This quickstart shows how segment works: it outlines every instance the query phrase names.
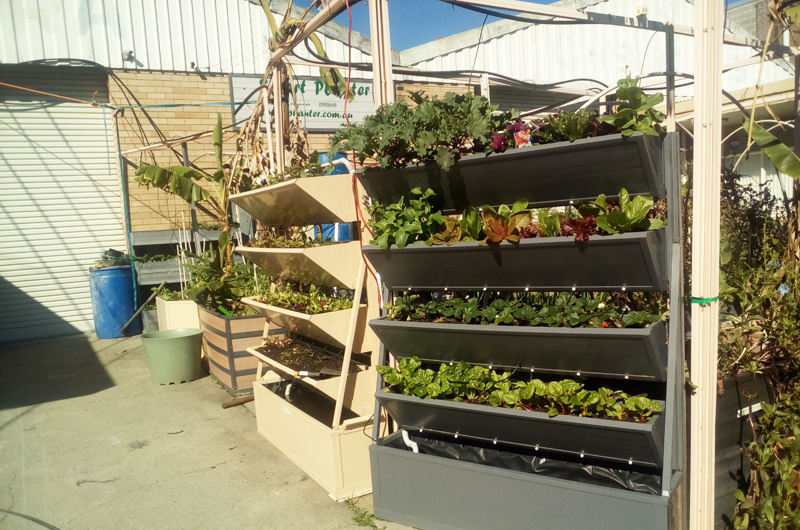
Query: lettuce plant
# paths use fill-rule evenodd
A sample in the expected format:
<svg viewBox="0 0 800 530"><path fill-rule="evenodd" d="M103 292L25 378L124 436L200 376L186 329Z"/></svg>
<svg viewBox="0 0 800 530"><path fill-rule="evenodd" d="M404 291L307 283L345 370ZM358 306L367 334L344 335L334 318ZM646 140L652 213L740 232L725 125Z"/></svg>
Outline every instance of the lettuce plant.
<svg viewBox="0 0 800 530"><path fill-rule="evenodd" d="M526 209L528 204L528 199L519 199L510 207L501 204L496 211L492 206L486 205L481 208L481 215L483 222L483 230L487 238L482 240L480 244L484 245L489 241L495 243L499 243L505 240L512 242L520 242L519 229L528 226L531 220L531 215L530 211Z"/></svg>
<svg viewBox="0 0 800 530"><path fill-rule="evenodd" d="M433 245L452 245L460 240L462 232L459 220L452 217L444 217L443 220L444 229L431 237Z"/></svg>
<svg viewBox="0 0 800 530"><path fill-rule="evenodd" d="M660 92L649 96L638 86L638 80L633 80L628 72L626 78L619 80L617 84L619 88L616 92L616 101L624 101L613 115L606 115L600 116L600 120L613 125L618 128L623 136L627 137L638 131L648 135L656 136L663 132L659 123L665 119L665 115L654 108L663 102L664 96Z"/></svg>
<svg viewBox="0 0 800 530"><path fill-rule="evenodd" d="M596 225L606 232L612 234L629 232L635 230L650 230L660 228L665 223L659 219L646 217L655 204L651 195L638 195L631 199L627 190L623 187L619 193L619 208L615 210L608 207L605 195L601 195L592 203L578 205L578 210L582 216L596 215Z"/></svg>
<svg viewBox="0 0 800 530"><path fill-rule="evenodd" d="M381 249L386 250L393 244L402 249L408 244L418 241L423 242L430 247L433 243L433 235L437 233L444 222L444 218L441 211L434 211L432 206L427 199L435 194L430 188L423 192L418 187L410 191L412 196L418 196L418 198L409 200L407 206L403 197L396 203L384 206L377 201L371 206L369 211L371 218L369 225L373 230L374 239L370 243L379 245Z"/></svg>
<svg viewBox="0 0 800 530"><path fill-rule="evenodd" d="M649 399L644 395L629 396L622 391L602 387L597 390L586 390L583 384L569 379L547 382L537 379L529 381L513 380L510 372L500 373L481 366L471 366L464 362L452 365L442 363L437 371L427 367L416 357L400 359L397 368L382 366L375 367L389 387L383 391L400 393L426 399L443 399L517 409L547 412L550 418L561 414L568 415L626 420L645 423L662 410L661 402Z"/></svg>

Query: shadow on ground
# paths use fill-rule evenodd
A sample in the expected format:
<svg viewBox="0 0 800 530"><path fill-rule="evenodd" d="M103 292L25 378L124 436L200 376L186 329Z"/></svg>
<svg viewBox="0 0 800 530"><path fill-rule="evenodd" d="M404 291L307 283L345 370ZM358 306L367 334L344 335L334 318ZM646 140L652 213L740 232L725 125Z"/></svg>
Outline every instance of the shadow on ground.
<svg viewBox="0 0 800 530"><path fill-rule="evenodd" d="M113 381L98 358L98 353L88 335L77 335L79 331L43 305L0 277L0 291L9 296L3 303L13 304L27 315L36 314L38 328L27 334L43 338L55 335L71 335L52 339L10 343L5 341L14 337L14 333L4 333L0 337L0 410L23 407L92 394L114 386Z"/></svg>

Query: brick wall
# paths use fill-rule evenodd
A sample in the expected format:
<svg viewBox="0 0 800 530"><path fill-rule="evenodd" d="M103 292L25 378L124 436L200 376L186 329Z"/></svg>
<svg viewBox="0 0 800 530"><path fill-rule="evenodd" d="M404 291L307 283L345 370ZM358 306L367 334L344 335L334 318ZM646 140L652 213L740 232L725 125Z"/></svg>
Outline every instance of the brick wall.
<svg viewBox="0 0 800 530"><path fill-rule="evenodd" d="M162 140L146 116L151 118L166 138L170 139L210 130L215 126L218 112L222 114L224 126L230 124L230 109L226 106L207 106L203 107L183 107L140 109L127 109L123 118L117 118L121 148L123 152ZM148 72L114 71L122 82L135 96L141 105L220 102L229 100L229 86L227 76L205 75L205 81L195 74ZM131 167L129 182L129 199L132 232L140 231L168 229L181 226L181 211L185 217L187 224L191 223L188 203L159 189L148 189L136 185ZM179 165L183 163L180 145L175 145L176 153L168 149L161 149L149 152L124 154L133 162L157 163L162 166ZM210 136L188 143L189 159L201 168L213 172L216 167L212 144ZM120 105L137 104L112 78L110 82L111 103ZM213 218L198 210L198 220L202 223L214 223ZM231 143L224 145L223 152L229 152ZM228 133L223 136L227 139L232 135Z"/></svg>
<svg viewBox="0 0 800 530"><path fill-rule="evenodd" d="M224 125L230 124L230 109L226 106L195 106L142 109L128 109L123 117L117 119L122 152L158 142L161 138L149 120L149 116L167 140L210 130L215 126L218 112L222 115ZM195 74L130 71L117 70L116 74L141 105L221 102L230 100L228 76L205 74L205 80ZM188 203L157 189L147 189L136 184L132 169L129 181L129 201L132 231L160 230L180 227L182 222L181 211L188 225L191 221ZM468 88L463 85L402 82L396 85L397 99L410 102L407 91L422 90L429 96L442 96L448 91L463 92ZM157 163L163 166L183 164L180 145L175 145L176 153L168 149L160 149L153 151L128 153L124 155L133 162ZM189 159L199 167L212 173L216 168L210 136L188 143ZM111 79L110 92L112 104L120 105L137 104L132 97ZM329 147L328 134L309 134L309 150L327 151ZM223 159L233 151L233 132L224 133ZM214 219L198 210L198 220L202 223L213 223Z"/></svg>

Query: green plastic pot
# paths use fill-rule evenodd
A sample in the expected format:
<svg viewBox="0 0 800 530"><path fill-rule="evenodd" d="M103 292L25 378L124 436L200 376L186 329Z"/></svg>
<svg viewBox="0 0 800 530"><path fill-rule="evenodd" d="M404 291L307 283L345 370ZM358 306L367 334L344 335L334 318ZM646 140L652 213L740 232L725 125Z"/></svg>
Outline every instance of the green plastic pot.
<svg viewBox="0 0 800 530"><path fill-rule="evenodd" d="M140 335L147 359L152 380L159 385L186 382L196 379L201 376L201 355L203 330L190 328L151 332Z"/></svg>

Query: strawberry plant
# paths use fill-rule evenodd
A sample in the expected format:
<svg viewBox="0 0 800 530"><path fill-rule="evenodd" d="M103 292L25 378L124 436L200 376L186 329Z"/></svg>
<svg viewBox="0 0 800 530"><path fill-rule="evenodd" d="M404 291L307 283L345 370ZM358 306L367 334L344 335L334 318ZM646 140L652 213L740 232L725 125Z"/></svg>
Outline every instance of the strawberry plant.
<svg viewBox="0 0 800 530"><path fill-rule="evenodd" d="M496 211L492 206L486 205L481 208L481 215L483 222L483 231L487 237L479 243L483 245L490 241L494 243L499 243L505 240L516 243L520 240L519 233L519 229L528 226L531 220L531 213L527 209L528 199L519 199L510 207L501 204Z"/></svg>
<svg viewBox="0 0 800 530"><path fill-rule="evenodd" d="M662 404L643 395L629 396L622 391L602 387L597 390L586 389L583 384L569 379L547 382L537 379L528 381L514 380L510 372L500 373L481 366L471 366L464 362L452 365L442 363L437 370L427 367L416 356L399 360L397 368L382 366L375 367L389 387L383 391L410 395L425 399L442 399L533 411L547 412L549 416L568 415L614 419L645 423L653 419L653 415L662 411Z"/></svg>
<svg viewBox="0 0 800 530"><path fill-rule="evenodd" d="M644 327L662 319L663 309L656 300L649 304L637 303L643 309L633 310L628 308L635 303L623 296L616 299L606 293L584 293L578 294L563 292L553 294L547 293L508 294L491 300L485 308L479 304L480 296L456 296L448 300L423 300L420 295L403 295L395 298L395 303L385 307L389 309L388 319L400 321L419 321L495 325L541 326L554 327Z"/></svg>
<svg viewBox="0 0 800 530"><path fill-rule="evenodd" d="M398 248L403 248L407 245L419 241L429 246L433 245L433 235L439 232L439 227L445 222L441 211L435 211L427 199L436 194L429 188L423 193L419 187L411 190L411 196L418 196L418 198L409 200L407 206L403 197L396 203L384 206L378 200L369 208L370 218L369 225L373 229L374 239L370 243L379 245L381 249L386 250L394 243Z"/></svg>

